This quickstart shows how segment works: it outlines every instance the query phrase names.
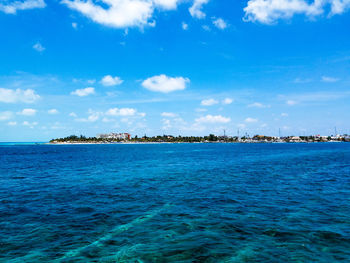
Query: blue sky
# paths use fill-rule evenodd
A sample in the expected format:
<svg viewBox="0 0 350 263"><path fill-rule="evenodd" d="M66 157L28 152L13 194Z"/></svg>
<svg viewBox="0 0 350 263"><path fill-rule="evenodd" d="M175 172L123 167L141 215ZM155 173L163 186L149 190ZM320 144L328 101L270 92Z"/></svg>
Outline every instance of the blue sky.
<svg viewBox="0 0 350 263"><path fill-rule="evenodd" d="M210 133L236 135L239 128L239 133L277 135L280 128L282 135L334 134L334 126L341 133L350 133L348 117L350 110L350 67L350 0L323 0L319 1L289 0L182 0L104 0L100 1L70 0L59 1L39 0L6 1L0 0L0 79L0 141L46 141L52 138L76 134L92 136L104 132L129 132L133 135L156 135L160 134L187 135L205 135Z"/></svg>

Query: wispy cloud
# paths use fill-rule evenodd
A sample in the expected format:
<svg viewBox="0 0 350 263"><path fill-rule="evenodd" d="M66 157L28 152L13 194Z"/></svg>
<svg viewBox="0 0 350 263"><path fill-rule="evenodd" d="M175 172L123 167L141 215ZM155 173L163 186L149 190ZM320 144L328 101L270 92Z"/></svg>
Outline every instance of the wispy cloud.
<svg viewBox="0 0 350 263"><path fill-rule="evenodd" d="M25 0L23 1L5 1L0 3L0 11L1 11L8 14L16 14L17 11L21 10L25 10L39 8L44 8L46 5L44 1L45 0Z"/></svg>
<svg viewBox="0 0 350 263"><path fill-rule="evenodd" d="M48 114L53 115L55 115L59 113L60 112L56 109L50 109L49 111L48 109Z"/></svg>
<svg viewBox="0 0 350 263"><path fill-rule="evenodd" d="M254 123L258 122L258 119L249 117L245 119L245 122L248 123Z"/></svg>
<svg viewBox="0 0 350 263"><path fill-rule="evenodd" d="M18 115L29 116L35 116L37 112L37 110L29 108L26 108L19 112L17 112Z"/></svg>
<svg viewBox="0 0 350 263"><path fill-rule="evenodd" d="M204 106L211 106L219 103L220 102L216 100L211 98L212 99L206 99L201 101L201 105Z"/></svg>
<svg viewBox="0 0 350 263"><path fill-rule="evenodd" d="M33 49L39 52L41 52L45 51L45 47L39 42L38 42L33 45Z"/></svg>
<svg viewBox="0 0 350 263"><path fill-rule="evenodd" d="M339 79L337 78L326 76L322 76L321 80L324 82L333 83L339 81Z"/></svg>
<svg viewBox="0 0 350 263"><path fill-rule="evenodd" d="M248 105L249 108L268 108L272 107L270 105L266 105L259 102L255 102L253 103Z"/></svg>
<svg viewBox="0 0 350 263"><path fill-rule="evenodd" d="M220 123L228 123L232 120L228 117L225 117L221 115L214 115L216 116L211 115L208 115L195 119L195 122L198 123L204 124L207 123L211 124Z"/></svg>
<svg viewBox="0 0 350 263"><path fill-rule="evenodd" d="M5 121L11 119L13 117L13 113L10 111L3 111L5 112L0 112L0 121Z"/></svg>

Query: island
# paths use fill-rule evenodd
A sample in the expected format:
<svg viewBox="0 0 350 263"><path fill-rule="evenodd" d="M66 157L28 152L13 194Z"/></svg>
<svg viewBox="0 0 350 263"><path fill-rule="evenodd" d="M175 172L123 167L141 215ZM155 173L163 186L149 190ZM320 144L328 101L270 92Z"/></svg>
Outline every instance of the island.
<svg viewBox="0 0 350 263"><path fill-rule="evenodd" d="M323 136L319 135L301 136L292 136L280 137L261 135L255 135L251 137L247 135L242 137L236 136L218 136L210 133L208 136L185 136L161 135L149 137L145 135L141 137L136 136L132 137L130 133L110 133L108 134L100 134L95 137L88 137L81 135L79 136L73 135L62 138L58 138L50 140L49 144L102 144L125 143L300 143L323 142L350 142L350 135L346 134L342 135L335 135Z"/></svg>

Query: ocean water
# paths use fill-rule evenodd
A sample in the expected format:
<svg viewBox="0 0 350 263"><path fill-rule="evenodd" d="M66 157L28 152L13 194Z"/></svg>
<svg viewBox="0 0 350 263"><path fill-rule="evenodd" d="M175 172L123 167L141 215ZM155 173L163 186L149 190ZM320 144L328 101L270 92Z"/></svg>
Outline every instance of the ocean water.
<svg viewBox="0 0 350 263"><path fill-rule="evenodd" d="M0 262L200 262L350 262L350 143L321 143L317 144L162 144L126 145L0 145Z"/></svg>

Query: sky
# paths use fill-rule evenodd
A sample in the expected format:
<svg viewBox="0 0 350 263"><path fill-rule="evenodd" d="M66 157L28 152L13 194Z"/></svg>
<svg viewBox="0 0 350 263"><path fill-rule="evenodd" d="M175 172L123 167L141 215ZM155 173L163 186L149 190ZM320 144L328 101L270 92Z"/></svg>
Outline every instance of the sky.
<svg viewBox="0 0 350 263"><path fill-rule="evenodd" d="M225 129L226 135L262 134L274 136L301 135L330 135L336 133L350 133L349 113L350 109L350 0L240 0L58 0L0 0L0 141L47 141L53 138L77 135L95 136L100 133L119 132L130 132L132 136L173 135L222 135Z"/></svg>

